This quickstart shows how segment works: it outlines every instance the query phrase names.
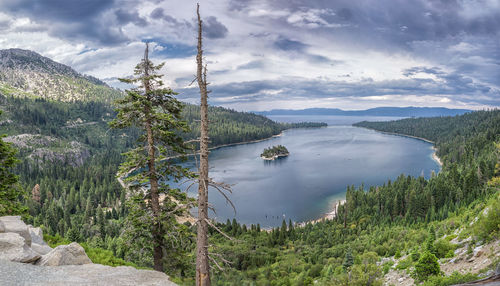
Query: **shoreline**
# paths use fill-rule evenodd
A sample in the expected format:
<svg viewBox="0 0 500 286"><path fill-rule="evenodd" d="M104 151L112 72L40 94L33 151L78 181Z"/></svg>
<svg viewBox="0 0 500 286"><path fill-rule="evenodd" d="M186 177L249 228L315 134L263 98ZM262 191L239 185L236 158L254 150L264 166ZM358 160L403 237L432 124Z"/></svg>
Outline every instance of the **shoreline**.
<svg viewBox="0 0 500 286"><path fill-rule="evenodd" d="M304 227L309 223L313 224L327 220L331 220L336 217L339 206L340 206L346 203L346 199L341 199L336 201L331 209L326 213L322 214L319 218L295 223L295 226L300 227ZM423 141L429 143L433 144L432 148L434 152L432 154L432 159L442 167L443 165L442 160L436 155L437 149L435 146L435 142L427 139L415 136L397 133L381 131L365 127L355 126L354 127L364 128L385 134L406 137L411 138ZM233 143L225 144L209 148L209 150L213 150L224 147L228 147L246 144L256 143L268 140L274 138L282 136L284 132L289 129L285 129L278 134L265 138L242 142ZM117 177L120 184L123 188L127 188L121 177ZM196 153L194 154L186 154L183 156L195 156L200 153ZM170 157L167 159L172 159L180 157L181 155ZM261 156L262 159L267 160L274 160L272 159L264 158Z"/></svg>
<svg viewBox="0 0 500 286"><path fill-rule="evenodd" d="M346 199L342 199L335 202L335 203L332 209L318 218L302 222L295 224L299 227L304 227L309 223L314 224L326 220L331 220L335 218L337 213L338 207L346 202ZM406 137L411 138L423 141L429 143L433 144L432 148L433 152L432 155L432 159L442 168L443 164L441 160L437 155L437 149L435 146L435 142L425 138L409 135L391 132L381 131L366 127L354 126L355 127L363 128L371 130L385 134Z"/></svg>
<svg viewBox="0 0 500 286"><path fill-rule="evenodd" d="M209 148L209 150L213 150L224 147L229 147L239 145L247 144L251 144L260 142L268 140L273 138L280 137L283 135L284 131L288 130L289 129L285 129L278 134L270 136L270 137L259 139L249 141L233 143L225 144L216 146Z"/></svg>
<svg viewBox="0 0 500 286"><path fill-rule="evenodd" d="M439 157L438 158L437 153L438 149L435 146L435 142L425 138L410 135L398 133L382 131L366 127L358 126L352 126L356 127L363 128L385 134L411 138L423 141L429 143L433 144L432 148L433 150L432 158L442 169L443 163Z"/></svg>
<svg viewBox="0 0 500 286"><path fill-rule="evenodd" d="M438 163L441 168L442 168L443 164L441 160L437 155L437 148L433 146L432 148L434 152L433 151L432 158L432 159Z"/></svg>
<svg viewBox="0 0 500 286"><path fill-rule="evenodd" d="M269 161L273 161L280 158L288 157L289 155L289 153L285 154L275 155L272 157L266 157L261 155L260 157L264 160Z"/></svg>
<svg viewBox="0 0 500 286"><path fill-rule="evenodd" d="M346 203L346 199L340 199L342 200L337 200L333 205L333 207L329 212L325 213L319 218L306 221L294 224L298 227L304 227L309 223L313 224L324 221L328 220L332 220L337 216L338 208Z"/></svg>

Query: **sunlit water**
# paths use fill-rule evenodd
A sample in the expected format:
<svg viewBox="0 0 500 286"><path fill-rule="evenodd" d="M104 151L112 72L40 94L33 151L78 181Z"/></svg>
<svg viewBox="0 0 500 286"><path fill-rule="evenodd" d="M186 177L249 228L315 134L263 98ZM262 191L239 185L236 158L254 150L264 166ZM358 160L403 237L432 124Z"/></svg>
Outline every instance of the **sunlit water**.
<svg viewBox="0 0 500 286"><path fill-rule="evenodd" d="M385 120L389 118L374 118L326 116L319 117L299 116L286 117L282 116L270 117L278 121L317 121L326 122L331 125L325 128L295 129L284 131L281 136L260 142L220 148L212 151L209 158L210 176L216 181L234 184L233 191L229 196L236 207L236 215L231 207L215 189L209 191L209 200L218 213L210 215L220 221L235 218L241 223L250 224L260 223L262 227L281 225L283 219L299 222L318 218L327 213L336 201L345 197L346 185L380 185L395 178L402 173L409 175L429 177L432 171L438 172L440 167L432 158L432 145L417 139L385 134L370 130L344 125L363 120ZM271 161L265 161L259 157L264 148L279 144L286 146L290 153L289 157ZM186 166L195 167L195 161L187 161ZM190 192L195 196L196 185Z"/></svg>

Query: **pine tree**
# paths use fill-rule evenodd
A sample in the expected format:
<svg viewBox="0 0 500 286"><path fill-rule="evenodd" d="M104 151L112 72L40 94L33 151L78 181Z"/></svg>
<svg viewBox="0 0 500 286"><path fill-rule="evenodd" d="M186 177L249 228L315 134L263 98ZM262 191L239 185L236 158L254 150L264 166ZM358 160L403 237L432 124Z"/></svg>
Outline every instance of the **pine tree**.
<svg viewBox="0 0 500 286"><path fill-rule="evenodd" d="M423 281L427 279L428 277L432 275L436 275L440 273L440 268L437 257L433 254L427 251L422 254L422 255L418 261L415 266L415 274L419 281Z"/></svg>
<svg viewBox="0 0 500 286"><path fill-rule="evenodd" d="M148 202L144 205L148 210L142 210L135 208L130 212L128 220L134 230L141 235L151 235L153 254L154 270L163 271L163 261L166 232L176 233L180 227L175 218L176 215L187 215L190 204L186 194L177 189L173 189L165 182L169 180L177 181L184 177L191 177L189 170L178 165L167 158L177 155L184 155L187 148L179 134L188 130L187 124L181 120L182 103L175 98L176 93L169 88L165 88L158 72L164 64L154 65L149 59L149 47L147 43L144 57L135 69L135 77L128 79L121 79L121 81L130 84L137 84L136 88L129 89L125 98L118 100L117 117L109 124L114 128L126 128L134 126L142 132L137 142L137 147L125 153L126 161L121 164L119 173L129 185L130 190L135 192L131 197L135 197L136 206L140 200Z"/></svg>
<svg viewBox="0 0 500 286"><path fill-rule="evenodd" d="M346 270L350 268L354 263L354 258L352 254L352 250L349 248L346 253L345 258L343 264L343 268Z"/></svg>
<svg viewBox="0 0 500 286"><path fill-rule="evenodd" d="M289 219L289 223L288 228L289 228L288 233L288 237L289 235L290 240L294 240L295 236L295 233L293 224L291 220L292 219Z"/></svg>
<svg viewBox="0 0 500 286"><path fill-rule="evenodd" d="M12 148L11 143L4 142L1 138L5 136L0 136L0 216L5 215L27 214L27 207L22 204L20 198L23 197L23 190L17 185L18 181L18 177L11 172L12 168L16 165L18 161L15 156L16 150Z"/></svg>

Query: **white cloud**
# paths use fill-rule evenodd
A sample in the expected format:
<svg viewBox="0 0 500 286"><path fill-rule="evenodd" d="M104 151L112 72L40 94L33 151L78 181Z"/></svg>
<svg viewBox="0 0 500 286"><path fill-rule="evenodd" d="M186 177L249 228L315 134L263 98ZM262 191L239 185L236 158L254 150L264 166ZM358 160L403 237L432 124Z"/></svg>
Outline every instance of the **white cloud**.
<svg viewBox="0 0 500 286"><path fill-rule="evenodd" d="M313 5L306 1L298 5L294 2L252 1L240 10L229 10L229 0L208 0L201 3L202 17L213 16L229 30L225 38L205 39L204 48L209 70L209 80L214 88L227 85L238 86L246 82L272 81L281 84L246 94L211 94L212 101L239 109L258 110L263 108L326 107L357 108L391 105L471 106L498 105L500 85L498 69L498 43L497 38L480 35L471 36L463 32L437 39L426 34L418 35L419 30L409 23L376 21L385 15L370 18L368 14L351 12L356 21L341 17L336 3ZM197 0L180 1L120 1L119 6L103 12L106 25L114 25L113 9L119 8L136 12L150 24L146 26L138 26L133 23L114 27L130 39L126 43L104 46L75 38L68 38L50 33L34 18L0 13L0 48L20 48L32 50L73 67L78 71L95 76L117 86L116 78L130 75L144 53L143 39L152 39L152 58L156 63L165 62L165 82L175 89L183 89L194 79L195 61L191 51L197 42L193 27ZM487 0L484 5L461 1L463 19L474 19L493 14L499 1ZM301 90L302 94L291 95L286 86L291 79L299 83L313 82L326 92L318 100L311 87ZM426 23L441 15L429 3L423 11L415 11ZM413 67L438 67L444 75L422 72L406 76L404 71ZM161 7L165 14L175 20L151 19L151 11ZM448 83L454 80L463 85L463 91L457 91ZM381 85L376 94L364 94L372 91L363 87ZM382 91L392 88L385 83L391 83L393 89L402 89L401 94ZM418 85L419 94L412 94L411 84ZM364 7L352 7L341 1L337 4L359 10ZM280 47L276 42L284 39L285 46ZM372 13L379 11L367 9L361 12ZM250 100L264 100L260 104ZM444 78L450 74L457 78ZM351 95L356 90L360 96ZM394 6L395 15L399 6ZM333 84L342 85L334 89Z"/></svg>

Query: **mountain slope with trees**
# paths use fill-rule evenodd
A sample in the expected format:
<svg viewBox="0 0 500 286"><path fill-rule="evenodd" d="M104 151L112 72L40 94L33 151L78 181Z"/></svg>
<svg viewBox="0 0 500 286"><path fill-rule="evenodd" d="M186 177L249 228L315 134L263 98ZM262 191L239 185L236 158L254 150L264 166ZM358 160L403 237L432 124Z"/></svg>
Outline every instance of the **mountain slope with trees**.
<svg viewBox="0 0 500 286"><path fill-rule="evenodd" d="M123 96L122 92L112 88L98 79L87 75L83 75L77 72L70 67L56 62L46 57L44 57L32 51L19 49L8 49L6 50L0 50L0 92L6 95L11 95L19 97L31 97L63 101L67 102L84 101L100 101L110 103Z"/></svg>

